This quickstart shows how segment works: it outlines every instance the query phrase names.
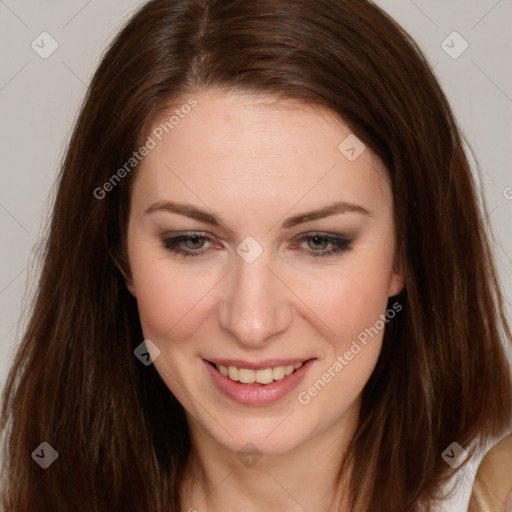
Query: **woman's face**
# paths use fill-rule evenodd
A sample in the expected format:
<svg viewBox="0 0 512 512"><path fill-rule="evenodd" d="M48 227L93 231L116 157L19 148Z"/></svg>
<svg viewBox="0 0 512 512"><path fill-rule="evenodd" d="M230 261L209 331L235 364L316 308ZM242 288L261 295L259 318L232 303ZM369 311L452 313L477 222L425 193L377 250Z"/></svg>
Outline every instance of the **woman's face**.
<svg viewBox="0 0 512 512"><path fill-rule="evenodd" d="M325 433L355 427L362 389L373 371L379 355L384 328L402 308L398 305L386 314L388 299L403 288L403 279L393 264L395 253L392 197L385 169L375 155L360 143L332 112L297 102L280 102L261 97L215 92L196 94L197 106L180 110L179 121L162 133L161 123L168 121L175 108L158 118L149 134L155 144L141 163L134 182L128 230L128 254L131 272L128 287L137 300L143 333L160 351L154 362L159 375L185 408L192 433L235 451L252 442L261 453L280 454Z"/></svg>

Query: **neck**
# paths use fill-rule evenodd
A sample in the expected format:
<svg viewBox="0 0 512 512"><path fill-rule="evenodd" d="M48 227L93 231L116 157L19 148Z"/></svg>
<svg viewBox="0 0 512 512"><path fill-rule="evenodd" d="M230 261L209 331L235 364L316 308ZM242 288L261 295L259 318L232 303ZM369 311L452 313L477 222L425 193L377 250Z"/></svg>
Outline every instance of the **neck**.
<svg viewBox="0 0 512 512"><path fill-rule="evenodd" d="M182 511L215 512L230 510L243 510L247 512L259 512L263 510L271 512L303 512L307 510L326 512L344 512L349 510L344 502L348 493L348 475L341 475L341 481L338 480L339 468L349 440L356 428L359 408L355 407L326 430L316 434L287 452L276 455L261 454L261 458L245 458L221 445L205 432L193 419L189 418L193 448L189 460L187 475L182 490Z"/></svg>

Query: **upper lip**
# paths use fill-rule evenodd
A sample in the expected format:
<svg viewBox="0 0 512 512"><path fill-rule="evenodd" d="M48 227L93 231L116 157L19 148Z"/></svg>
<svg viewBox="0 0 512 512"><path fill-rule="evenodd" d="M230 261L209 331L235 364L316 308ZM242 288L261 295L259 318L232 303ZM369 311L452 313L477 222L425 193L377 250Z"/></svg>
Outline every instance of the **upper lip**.
<svg viewBox="0 0 512 512"><path fill-rule="evenodd" d="M216 365L231 366L242 368L257 370L282 366L294 365L298 363L303 363L313 358L300 358L278 359L269 359L257 361L246 361L239 359L210 358L209 358L206 361L216 364Z"/></svg>

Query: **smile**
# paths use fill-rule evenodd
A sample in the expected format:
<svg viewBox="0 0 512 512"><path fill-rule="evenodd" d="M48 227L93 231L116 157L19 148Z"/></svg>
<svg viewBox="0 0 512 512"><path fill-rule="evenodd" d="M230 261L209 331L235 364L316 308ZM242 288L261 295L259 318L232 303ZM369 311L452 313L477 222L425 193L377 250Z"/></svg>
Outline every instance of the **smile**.
<svg viewBox="0 0 512 512"><path fill-rule="evenodd" d="M270 360L264 362L254 363L238 360L219 360L215 361L203 360L205 368L217 390L223 395L232 401L251 406L265 406L282 399L293 391L303 379L316 360L316 358L302 360L286 360L288 361Z"/></svg>
<svg viewBox="0 0 512 512"><path fill-rule="evenodd" d="M241 368L234 366L227 366L215 364L216 369L223 375L233 381L248 384L259 383L257 384L265 385L281 380L292 373L303 365L303 363L297 363L294 365L284 365L278 366L255 370L247 368Z"/></svg>

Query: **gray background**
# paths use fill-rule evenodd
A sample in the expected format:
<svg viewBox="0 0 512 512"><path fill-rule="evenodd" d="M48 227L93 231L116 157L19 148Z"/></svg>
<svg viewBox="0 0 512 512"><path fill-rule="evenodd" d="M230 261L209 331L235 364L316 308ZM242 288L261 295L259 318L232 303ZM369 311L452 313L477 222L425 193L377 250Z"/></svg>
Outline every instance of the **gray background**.
<svg viewBox="0 0 512 512"><path fill-rule="evenodd" d="M0 387L4 383L36 283L37 269L33 263L50 204L48 200L73 122L89 81L103 51L121 25L141 2L133 0L49 0L43 3L32 0L0 0L1 52L2 66L0 74L1 149L0 228L1 264L0 271ZM512 0L381 0L377 2L410 32L428 56L454 108L461 126L476 156L482 175L481 187L485 194L491 223L496 236L496 251L509 319L512 312L512 279L511 275L512 233L510 220L512 211L511 139L512 113L512 70L510 65ZM459 58L451 58L441 45L453 31L458 31L470 46ZM59 45L56 51L45 60L30 47L34 40L41 45L39 35L44 31L49 32ZM452 53L460 51L463 41L453 37L446 40Z"/></svg>

